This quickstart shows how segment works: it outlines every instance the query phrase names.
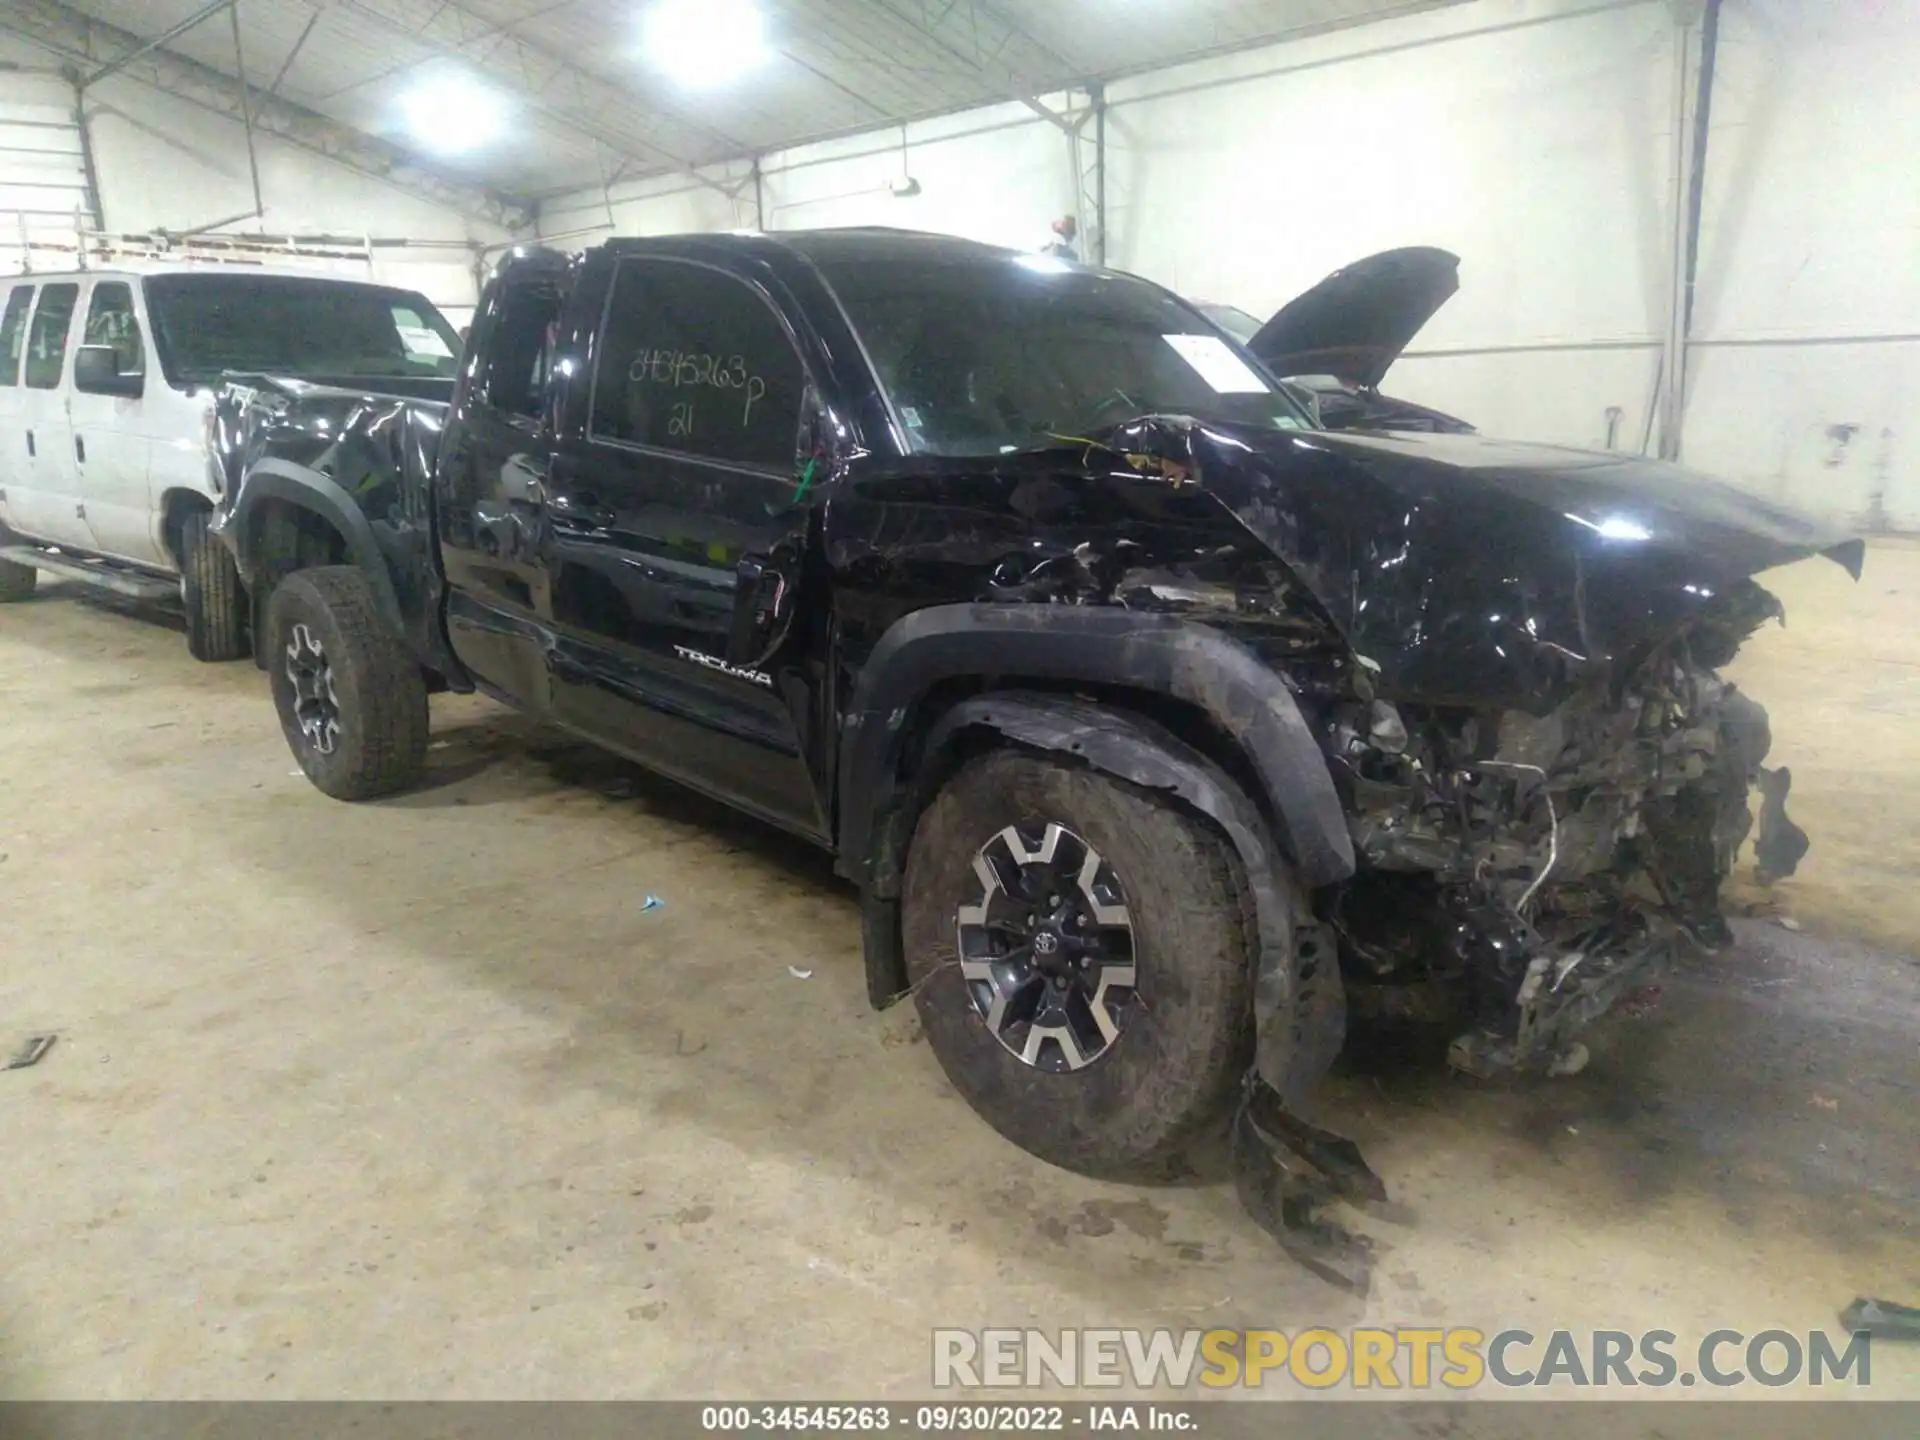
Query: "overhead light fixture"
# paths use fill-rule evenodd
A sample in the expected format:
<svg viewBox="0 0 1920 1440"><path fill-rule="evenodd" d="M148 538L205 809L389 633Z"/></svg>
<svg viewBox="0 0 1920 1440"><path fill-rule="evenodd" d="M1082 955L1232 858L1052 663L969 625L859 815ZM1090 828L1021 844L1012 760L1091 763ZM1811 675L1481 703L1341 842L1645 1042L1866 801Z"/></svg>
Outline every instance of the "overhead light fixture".
<svg viewBox="0 0 1920 1440"><path fill-rule="evenodd" d="M442 73L421 79L404 94L399 105L412 138L424 148L443 155L457 154L483 147L498 139L506 127L506 105L500 96L461 74Z"/></svg>
<svg viewBox="0 0 1920 1440"><path fill-rule="evenodd" d="M706 88L736 79L765 61L769 57L764 18L754 0L655 0L643 18L643 38L649 62L687 88Z"/></svg>

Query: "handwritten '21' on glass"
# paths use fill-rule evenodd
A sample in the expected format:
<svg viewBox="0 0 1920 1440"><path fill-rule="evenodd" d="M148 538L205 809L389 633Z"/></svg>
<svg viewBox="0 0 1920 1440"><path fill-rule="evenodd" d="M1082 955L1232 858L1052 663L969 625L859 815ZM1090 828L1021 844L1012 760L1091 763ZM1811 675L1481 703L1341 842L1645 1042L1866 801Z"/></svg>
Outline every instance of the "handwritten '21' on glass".
<svg viewBox="0 0 1920 1440"><path fill-rule="evenodd" d="M686 389L726 391L740 398L740 428L749 429L753 407L766 394L765 380L749 368L742 355L719 356L714 353L649 347L637 351L627 369L630 384L651 385L678 390ZM688 436L693 433L694 406L691 400L673 405L669 418L669 435Z"/></svg>

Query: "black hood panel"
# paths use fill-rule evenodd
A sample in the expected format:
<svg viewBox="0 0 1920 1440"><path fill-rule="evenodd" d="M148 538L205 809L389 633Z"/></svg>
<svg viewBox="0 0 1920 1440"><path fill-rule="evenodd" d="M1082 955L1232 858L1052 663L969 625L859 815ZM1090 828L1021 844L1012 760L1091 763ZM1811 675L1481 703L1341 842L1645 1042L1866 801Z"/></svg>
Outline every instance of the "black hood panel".
<svg viewBox="0 0 1920 1440"><path fill-rule="evenodd" d="M1300 578L1389 697L1545 711L1584 682L1743 597L1744 582L1762 570L1823 553L1859 574L1861 542L1705 475L1643 458L1441 434L1386 437L1324 432L1282 434L1157 417L1122 426L1115 436L1122 449L1174 448L1191 457L1198 483Z"/></svg>
<svg viewBox="0 0 1920 1440"><path fill-rule="evenodd" d="M1279 375L1328 374L1358 388L1375 389L1407 345L1458 288L1459 257L1434 247L1408 247L1375 254L1342 268L1280 309L1247 344L1249 349Z"/></svg>

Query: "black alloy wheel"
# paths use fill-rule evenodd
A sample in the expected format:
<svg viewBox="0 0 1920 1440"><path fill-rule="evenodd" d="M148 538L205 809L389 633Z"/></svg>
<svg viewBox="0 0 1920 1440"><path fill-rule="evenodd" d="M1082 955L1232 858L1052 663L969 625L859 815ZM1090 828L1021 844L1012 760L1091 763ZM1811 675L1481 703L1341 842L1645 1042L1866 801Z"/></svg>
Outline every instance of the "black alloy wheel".
<svg viewBox="0 0 1920 1440"><path fill-rule="evenodd" d="M1057 822L1038 827L1006 826L981 847L972 861L979 892L956 911L956 948L972 1002L992 1036L1024 1063L1050 1073L1077 1070L1102 1058L1119 1039L1138 1008L1132 918L1113 867L1080 834Z"/></svg>

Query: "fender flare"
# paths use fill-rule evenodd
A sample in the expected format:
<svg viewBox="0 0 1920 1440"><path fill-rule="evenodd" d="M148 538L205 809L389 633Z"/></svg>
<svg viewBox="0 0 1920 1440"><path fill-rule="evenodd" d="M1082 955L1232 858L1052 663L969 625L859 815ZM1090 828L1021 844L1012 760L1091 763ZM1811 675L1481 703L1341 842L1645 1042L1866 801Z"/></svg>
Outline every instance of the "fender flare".
<svg viewBox="0 0 1920 1440"><path fill-rule="evenodd" d="M1009 690L973 697L949 709L930 733L927 752L940 755L968 729L988 729L1020 747L1075 761L1139 788L1172 797L1180 807L1201 815L1221 832L1236 855L1253 899L1258 950L1254 958L1255 1069L1297 1112L1309 1105L1308 1092L1331 1066L1345 1041L1346 1019L1344 991L1331 939L1313 916L1305 891L1275 846L1270 825L1246 792L1215 764L1149 717L1052 694Z"/></svg>
<svg viewBox="0 0 1920 1440"><path fill-rule="evenodd" d="M905 616L887 629L860 669L840 740L838 800L840 874L886 899L896 892L905 836L899 834L900 769L907 722L929 689L946 679L1004 675L1015 688L1022 677L1055 682L1116 685L1170 696L1205 711L1241 749L1260 783L1281 849L1309 889L1352 876L1356 865L1345 814L1321 750L1283 679L1242 644L1216 630L1171 616L1102 607L970 604L929 607Z"/></svg>
<svg viewBox="0 0 1920 1440"><path fill-rule="evenodd" d="M253 580L259 569L259 556L252 552L254 516L263 500L281 499L322 516L345 538L350 560L365 572L379 612L395 638L406 642L407 631L386 558L363 511L337 482L314 469L269 457L250 466L235 492L231 508L221 511L211 529L233 555L243 581L251 592L259 594Z"/></svg>

